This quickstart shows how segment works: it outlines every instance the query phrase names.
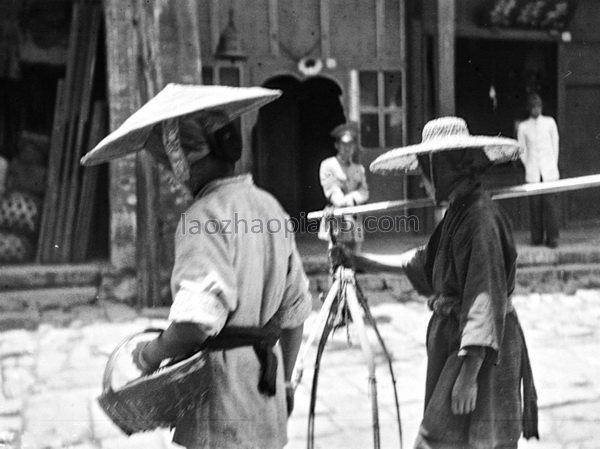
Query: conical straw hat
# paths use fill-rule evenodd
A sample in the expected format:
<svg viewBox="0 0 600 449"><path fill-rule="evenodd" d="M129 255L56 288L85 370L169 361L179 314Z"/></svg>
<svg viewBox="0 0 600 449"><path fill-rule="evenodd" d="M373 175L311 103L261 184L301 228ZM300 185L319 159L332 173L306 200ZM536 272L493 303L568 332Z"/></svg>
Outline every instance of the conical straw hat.
<svg viewBox="0 0 600 449"><path fill-rule="evenodd" d="M255 110L276 99L281 95L280 91L257 87L238 87L168 84L165 88L133 114L116 130L107 136L81 159L82 165L93 165L105 162L143 149L154 127L167 120L182 116L189 115L202 111L218 111L224 119L217 122L208 123L205 127L206 132L212 132L216 130L245 113Z"/></svg>

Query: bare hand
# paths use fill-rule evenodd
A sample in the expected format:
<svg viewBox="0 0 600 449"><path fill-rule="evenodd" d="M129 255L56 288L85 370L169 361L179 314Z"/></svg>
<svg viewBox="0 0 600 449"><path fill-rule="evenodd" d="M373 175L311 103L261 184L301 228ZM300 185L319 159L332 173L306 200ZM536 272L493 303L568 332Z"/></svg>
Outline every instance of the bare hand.
<svg viewBox="0 0 600 449"><path fill-rule="evenodd" d="M286 385L286 396L287 414L288 418L289 418L294 408L294 388L290 385Z"/></svg>
<svg viewBox="0 0 600 449"><path fill-rule="evenodd" d="M149 362L144 355L144 349L150 344L147 342L139 342L132 352L132 356L133 362L138 369L145 375L149 374L153 372L157 369L159 365L154 363Z"/></svg>
<svg viewBox="0 0 600 449"><path fill-rule="evenodd" d="M475 409L477 397L478 389L476 376L473 376L465 370L464 365L459 374L452 390L451 403L452 412L457 415L463 415L471 413Z"/></svg>

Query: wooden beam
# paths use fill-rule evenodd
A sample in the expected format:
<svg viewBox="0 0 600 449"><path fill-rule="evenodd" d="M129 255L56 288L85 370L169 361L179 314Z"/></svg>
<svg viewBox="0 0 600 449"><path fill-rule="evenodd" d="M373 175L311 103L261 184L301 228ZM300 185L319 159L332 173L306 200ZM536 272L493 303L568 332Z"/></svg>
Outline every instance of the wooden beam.
<svg viewBox="0 0 600 449"><path fill-rule="evenodd" d="M375 26L376 30L376 57L380 60L383 56L383 46L385 30L385 0L376 0L376 6L375 4L376 12L376 22Z"/></svg>
<svg viewBox="0 0 600 449"><path fill-rule="evenodd" d="M194 0L181 0L172 6L176 15L176 25L178 45L178 54L180 78L182 82L190 82L196 84L202 84L202 67L200 37L200 28L198 18L198 3Z"/></svg>
<svg viewBox="0 0 600 449"><path fill-rule="evenodd" d="M279 42L279 34L278 11L278 0L269 0L268 7L268 16L269 38L269 46L270 54L275 57L278 57L280 53Z"/></svg>
<svg viewBox="0 0 600 449"><path fill-rule="evenodd" d="M349 80L348 97L349 101L348 110L348 117L351 121L360 122L360 100L359 77L358 70L354 69L351 69L349 75Z"/></svg>
<svg viewBox="0 0 600 449"><path fill-rule="evenodd" d="M455 32L456 0L436 0L437 4L437 8L436 71L436 103L437 115L455 115Z"/></svg>
<svg viewBox="0 0 600 449"><path fill-rule="evenodd" d="M57 84L56 96L50 147L49 151L47 175L46 176L46 189L37 246L36 263L42 263L47 262L49 257L52 233L52 227L54 222L53 215L58 199L58 190L60 157L64 135L65 98L64 89L65 81L61 78Z"/></svg>
<svg viewBox="0 0 600 449"><path fill-rule="evenodd" d="M330 40L330 5L329 0L320 0L320 16L321 38L321 57L325 60L329 58L331 53Z"/></svg>
<svg viewBox="0 0 600 449"><path fill-rule="evenodd" d="M71 261L73 245L73 235L75 227L75 216L77 208L83 206L78 201L81 184L80 165L80 159L90 147L86 147L86 133L90 117L92 97L92 92L95 76L96 60L98 48L98 42L101 18L100 5L90 7L91 22L86 34L87 45L86 58L82 80L83 88L80 107L79 120L76 139L71 160L71 172L65 201L67 205L60 255L61 262Z"/></svg>
<svg viewBox="0 0 600 449"><path fill-rule="evenodd" d="M91 224L97 196L98 174L99 176L100 166L83 167L83 172L79 197L77 213L75 224L72 252L72 262L84 262L86 258L92 230ZM106 133L106 103L97 100L94 104L90 130L87 144L87 148L93 148L102 138Z"/></svg>
<svg viewBox="0 0 600 449"><path fill-rule="evenodd" d="M211 57L216 50L219 40L221 32L220 25L220 15L219 0L209 0L209 14L210 33L211 39L210 43Z"/></svg>
<svg viewBox="0 0 600 449"><path fill-rule="evenodd" d="M159 194L158 190L159 182L158 170L154 161L144 150L136 153L136 181L137 201L136 205L137 225L136 252L138 260L137 276L138 280L137 297L139 306L156 306L160 304L160 274L159 263L160 235L157 214L159 210ZM158 32L154 4L149 4L144 0L137 0L136 5L138 18L137 27L140 53L139 64L139 74L142 103L146 102L156 94L162 85L162 79L160 67Z"/></svg>

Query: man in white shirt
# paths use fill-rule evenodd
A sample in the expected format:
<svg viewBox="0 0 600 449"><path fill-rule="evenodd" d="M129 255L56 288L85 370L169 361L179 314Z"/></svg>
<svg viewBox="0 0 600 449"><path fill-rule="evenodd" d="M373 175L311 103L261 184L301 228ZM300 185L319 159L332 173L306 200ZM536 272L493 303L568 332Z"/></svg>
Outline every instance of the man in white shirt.
<svg viewBox="0 0 600 449"><path fill-rule="evenodd" d="M518 140L525 150L521 157L525 170L525 179L527 183L554 181L559 179L558 161L559 153L559 135L555 120L551 117L542 115L542 100L540 96L534 93L528 97L529 118L518 125ZM543 243L552 248L557 247L559 232L558 226L559 218L559 211L557 194L534 196L530 198L530 219L531 239L532 245L539 245Z"/></svg>
<svg viewBox="0 0 600 449"><path fill-rule="evenodd" d="M361 164L353 161L358 150L359 138L358 126L354 122L342 124L334 128L331 133L335 140L336 156L329 157L321 162L319 171L320 181L328 205L335 207L345 207L363 204L369 199L369 193L366 176L365 169ZM361 218L349 215L335 221L334 235L338 241L343 243L351 252L359 253L364 237ZM329 230L325 222L323 228ZM328 235L319 238L329 239Z"/></svg>

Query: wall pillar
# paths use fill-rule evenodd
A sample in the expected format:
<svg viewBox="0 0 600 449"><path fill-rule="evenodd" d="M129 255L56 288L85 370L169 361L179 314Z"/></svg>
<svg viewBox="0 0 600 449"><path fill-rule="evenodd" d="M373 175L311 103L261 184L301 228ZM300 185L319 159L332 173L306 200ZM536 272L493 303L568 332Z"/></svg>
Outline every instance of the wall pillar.
<svg viewBox="0 0 600 449"><path fill-rule="evenodd" d="M198 5L192 0L154 0L135 3L124 3L119 0L104 0L110 129L115 130L150 97L171 82L201 84L201 61L198 16ZM172 248L173 231L181 212L187 204L182 192L168 183L166 173L160 168L158 175L158 186L148 184L148 178L137 182L140 172L136 173L136 157L133 155L110 162L110 182L111 244L111 263L117 273L137 273L137 284L144 283L139 290L131 282L131 289L145 293L149 276L160 277L161 286L153 285L151 305L156 305L159 297L168 297L168 279L173 259ZM146 232L149 219L155 221L151 235L144 231L140 236L138 220L143 216ZM140 249L144 244L153 246L156 250L144 252L141 256L153 259L140 263ZM148 198L148 194L159 197L154 202L156 207L150 207L148 201L138 205L138 199ZM154 85L150 90L147 78L145 83L140 82L145 76L139 70L145 70L152 75ZM147 36L150 41L140 46L140 36ZM134 298L139 295L134 291L121 297ZM146 14L140 21L139 12L143 9ZM146 65L140 68L140 61L146 61ZM160 273L147 273L149 268ZM141 238L152 242L137 242ZM145 301L144 297L138 297L138 301ZM152 192L138 189L156 190Z"/></svg>
<svg viewBox="0 0 600 449"><path fill-rule="evenodd" d="M455 44L456 0L436 0L437 5L436 38L436 54L435 75L436 107L438 116L455 115Z"/></svg>

